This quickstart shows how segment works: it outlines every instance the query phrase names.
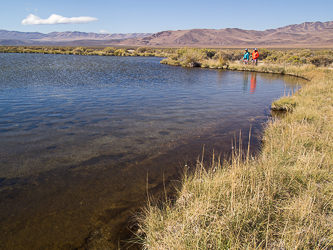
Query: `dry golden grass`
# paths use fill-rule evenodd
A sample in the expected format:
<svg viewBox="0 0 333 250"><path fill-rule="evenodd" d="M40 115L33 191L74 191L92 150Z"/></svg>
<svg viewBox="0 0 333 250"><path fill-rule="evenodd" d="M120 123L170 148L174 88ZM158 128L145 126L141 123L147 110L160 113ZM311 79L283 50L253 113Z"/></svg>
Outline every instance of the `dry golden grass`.
<svg viewBox="0 0 333 250"><path fill-rule="evenodd" d="M329 49L325 50L295 49L270 50L263 48L259 48L259 55L260 69L254 70L255 71L262 72L287 73L289 66L295 66L310 65L328 67L333 67L333 50ZM238 63L243 60L244 50L230 49L210 49L190 48L187 47L183 48L179 48L169 55L168 59L162 63L187 67L202 67L206 68L212 66L212 68L219 68L232 64L229 66L240 68L243 66ZM297 75L304 70L294 67L289 74ZM251 55L249 65L243 67L243 70L249 70L253 71L251 67ZM179 63L175 64L174 61L178 61ZM218 64L222 64L222 66L217 66Z"/></svg>
<svg viewBox="0 0 333 250"><path fill-rule="evenodd" d="M262 151L254 158L246 152L237 151L229 161L213 158L210 166L204 166L202 161L198 161L193 172L185 172L183 182L175 202L167 200L161 206L150 202L140 219L141 231L144 235L139 237L145 249L333 249L333 243L333 74L329 71L313 69L313 72L302 72L315 78L292 97L295 104L288 113L281 119L273 119L267 124L263 137Z"/></svg>
<svg viewBox="0 0 333 250"><path fill-rule="evenodd" d="M230 63L228 68L231 70L245 71L249 71L265 73L282 74L290 75L295 76L302 77L307 79L311 79L316 75L312 75L316 72L316 68L314 65L306 64L301 66L291 65L276 64L266 63L259 63L259 65L258 66L254 66L249 63L249 65L245 65L241 63L233 62L234 63Z"/></svg>

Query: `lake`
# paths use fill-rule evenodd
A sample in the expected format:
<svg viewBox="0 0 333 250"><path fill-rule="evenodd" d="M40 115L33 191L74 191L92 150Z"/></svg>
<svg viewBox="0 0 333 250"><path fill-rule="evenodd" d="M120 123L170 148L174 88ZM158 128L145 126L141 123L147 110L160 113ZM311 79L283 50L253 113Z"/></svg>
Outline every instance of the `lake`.
<svg viewBox="0 0 333 250"><path fill-rule="evenodd" d="M247 147L249 130L252 134L251 143L253 150L260 148L260 133L270 114L270 105L273 100L297 90L304 81L294 77L268 74L176 67L160 64L160 58L83 56L30 54L0 54L0 245L0 249L92 249L99 246L112 248L129 235L128 220L147 201L147 193L158 196L165 186L172 186L173 180L179 179L181 169L186 165L193 167L204 146L207 159L213 154L222 155L230 153L233 138L241 133L244 147Z"/></svg>

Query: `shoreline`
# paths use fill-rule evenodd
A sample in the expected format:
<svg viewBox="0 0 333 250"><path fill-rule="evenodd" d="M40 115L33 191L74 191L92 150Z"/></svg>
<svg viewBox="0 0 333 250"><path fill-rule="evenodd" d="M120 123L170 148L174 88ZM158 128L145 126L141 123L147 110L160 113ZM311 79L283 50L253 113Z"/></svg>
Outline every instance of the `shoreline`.
<svg viewBox="0 0 333 250"><path fill-rule="evenodd" d="M284 73L274 72L258 71L255 70L261 70L261 68L259 68L251 69L250 65L248 68L244 68L244 66L242 69L242 65L238 66L240 67L239 69L229 68L227 70L245 71L253 72L264 73L266 73L281 74L296 76L301 77L310 81L309 79L313 79L313 78L310 74L307 79L306 76L292 75L293 74ZM291 97L290 97L291 99L293 98ZM266 128L265 129L266 131ZM213 161L214 163L214 160Z"/></svg>
<svg viewBox="0 0 333 250"><path fill-rule="evenodd" d="M273 103L281 106L289 104L290 110L281 118L272 120L265 126L263 134L263 146L258 156L254 157L245 152L237 152L227 161L215 156L210 166L205 166L203 162L198 162L193 173L184 173L182 187L178 193L178 199L173 202L166 200L162 205L156 206L151 200L141 216L141 229L144 233L140 238L147 249L157 249L161 247L173 249L196 248L202 249L208 246L213 249L228 248L238 249L263 247L267 249L317 248L326 249L332 247L333 230L330 224L333 217L332 187L333 180L332 167L333 144L331 140L333 134L332 119L333 111L332 94L333 75L331 70L312 68L302 70L302 77L308 79L309 83L291 96L281 98Z"/></svg>

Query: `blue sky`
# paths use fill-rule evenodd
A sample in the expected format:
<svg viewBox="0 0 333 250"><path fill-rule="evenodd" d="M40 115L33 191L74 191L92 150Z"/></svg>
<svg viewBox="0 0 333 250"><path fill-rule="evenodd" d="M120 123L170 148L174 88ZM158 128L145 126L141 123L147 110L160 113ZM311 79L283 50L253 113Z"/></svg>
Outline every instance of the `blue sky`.
<svg viewBox="0 0 333 250"><path fill-rule="evenodd" d="M237 28L251 30L261 30L272 29L292 24L298 24L306 22L322 21L320 22L333 21L333 0L280 0L276 1L264 0L239 0L218 0L214 1L208 0L98 0L91 1L79 0L48 0L12 0L2 2L0 12L0 29L28 32L37 32L46 33L57 31L107 32L112 33L154 33L166 30L181 30L197 28L217 29L230 28ZM35 24L37 23L49 23L47 24ZM52 19L47 19L52 15Z"/></svg>

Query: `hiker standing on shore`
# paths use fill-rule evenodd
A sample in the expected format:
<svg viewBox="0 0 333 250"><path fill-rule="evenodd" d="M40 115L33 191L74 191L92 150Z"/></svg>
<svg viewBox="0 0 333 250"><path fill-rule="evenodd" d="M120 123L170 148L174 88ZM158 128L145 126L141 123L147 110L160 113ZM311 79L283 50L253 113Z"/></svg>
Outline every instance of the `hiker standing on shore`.
<svg viewBox="0 0 333 250"><path fill-rule="evenodd" d="M252 53L252 59L253 65L257 66L258 62L259 54L257 50L257 49L256 47Z"/></svg>
<svg viewBox="0 0 333 250"><path fill-rule="evenodd" d="M245 53L243 59L244 64L246 64L247 66L249 59L250 52L249 54L248 49L245 49Z"/></svg>

